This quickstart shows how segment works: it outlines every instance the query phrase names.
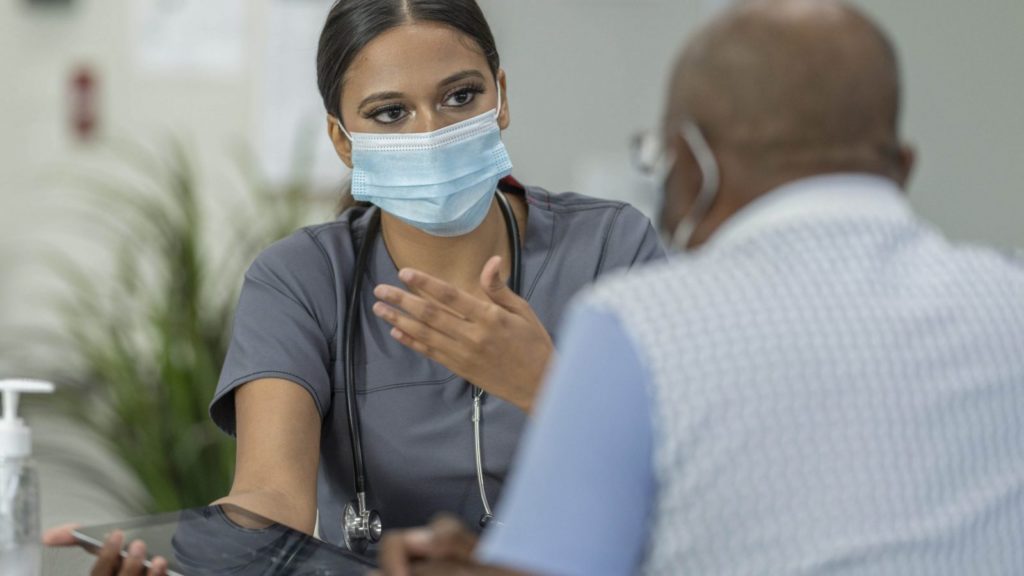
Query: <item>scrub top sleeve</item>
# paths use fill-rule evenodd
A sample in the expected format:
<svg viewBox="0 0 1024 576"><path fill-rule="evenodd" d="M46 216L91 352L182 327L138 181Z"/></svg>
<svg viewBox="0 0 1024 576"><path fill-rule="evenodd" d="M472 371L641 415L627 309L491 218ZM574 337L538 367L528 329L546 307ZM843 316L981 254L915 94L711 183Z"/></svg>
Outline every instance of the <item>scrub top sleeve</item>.
<svg viewBox="0 0 1024 576"><path fill-rule="evenodd" d="M490 528L477 554L479 561L532 573L571 576L635 574L643 558L648 536L649 513L655 493L652 453L653 438L648 376L632 344L614 314L587 308L576 308L570 317L558 360L545 386L538 413L527 433L496 518L502 523Z"/></svg>
<svg viewBox="0 0 1024 576"><path fill-rule="evenodd" d="M665 260L667 255L657 232L649 219L632 206L626 204L612 225L600 273L605 273L617 269L628 269L648 262Z"/></svg>
<svg viewBox="0 0 1024 576"><path fill-rule="evenodd" d="M322 418L329 406L331 386L329 369L336 314L332 274L326 255L313 237L304 230L273 245L260 255L247 272L236 311L231 342L210 411L211 417L221 429L230 434L235 432L234 390L246 383L263 378L277 378L290 381L306 389L311 395Z"/></svg>

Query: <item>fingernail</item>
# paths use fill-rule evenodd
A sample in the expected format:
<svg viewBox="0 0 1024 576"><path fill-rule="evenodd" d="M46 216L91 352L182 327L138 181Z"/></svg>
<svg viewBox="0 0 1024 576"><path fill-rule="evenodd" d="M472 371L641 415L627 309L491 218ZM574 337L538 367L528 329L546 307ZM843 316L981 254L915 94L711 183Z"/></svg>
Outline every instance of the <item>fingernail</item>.
<svg viewBox="0 0 1024 576"><path fill-rule="evenodd" d="M388 288L382 285L378 285L374 290L374 295L379 298L385 298L388 293Z"/></svg>
<svg viewBox="0 0 1024 576"><path fill-rule="evenodd" d="M145 555L145 544L141 541L137 540L133 541L129 547L129 554L136 558L144 559Z"/></svg>
<svg viewBox="0 0 1024 576"><path fill-rule="evenodd" d="M429 546L433 539L433 533L429 530L415 529L409 531L406 535L407 543L416 546Z"/></svg>
<svg viewBox="0 0 1024 576"><path fill-rule="evenodd" d="M113 532L108 540L112 543L115 544L119 547L123 544L124 537L124 533L118 530Z"/></svg>
<svg viewBox="0 0 1024 576"><path fill-rule="evenodd" d="M412 280L416 275L409 269L404 269L399 272L399 278L404 282L408 282Z"/></svg>

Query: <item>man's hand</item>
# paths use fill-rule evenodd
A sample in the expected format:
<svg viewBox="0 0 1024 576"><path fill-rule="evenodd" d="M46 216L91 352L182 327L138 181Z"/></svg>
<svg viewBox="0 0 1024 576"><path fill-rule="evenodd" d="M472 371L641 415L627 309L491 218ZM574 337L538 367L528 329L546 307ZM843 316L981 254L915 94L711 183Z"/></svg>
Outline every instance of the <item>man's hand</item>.
<svg viewBox="0 0 1024 576"><path fill-rule="evenodd" d="M380 301L372 307L375 314L393 326L391 335L404 345L441 364L468 381L528 412L532 407L547 367L554 354L554 346L550 336L528 303L513 292L501 279L502 258L493 256L486 264L479 280L487 299L480 299L434 277L413 269L403 269L399 276L410 291L387 285L379 285L373 293Z"/></svg>
<svg viewBox="0 0 1024 576"><path fill-rule="evenodd" d="M428 561L436 566L440 564L453 567L458 566L473 566L472 558L478 539L476 535L467 529L457 520L448 516L442 516L432 522L428 527L388 532L383 539L378 557L382 574L386 576L413 576L421 571L413 568L415 563Z"/></svg>

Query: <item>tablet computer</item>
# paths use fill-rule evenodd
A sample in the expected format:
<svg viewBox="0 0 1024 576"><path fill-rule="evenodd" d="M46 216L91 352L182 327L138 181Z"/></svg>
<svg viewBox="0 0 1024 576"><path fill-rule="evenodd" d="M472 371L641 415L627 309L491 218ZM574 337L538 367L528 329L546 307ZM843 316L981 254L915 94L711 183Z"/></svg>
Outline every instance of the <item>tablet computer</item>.
<svg viewBox="0 0 1024 576"><path fill-rule="evenodd" d="M364 574L376 566L368 559L321 541L309 535L274 522L235 506L217 505L146 517L111 524L77 529L73 535L86 548L99 550L108 534L116 530L124 531L126 545L135 540L145 541L150 558L161 556L168 560L171 576L207 576L226 574L242 576L352 576Z"/></svg>

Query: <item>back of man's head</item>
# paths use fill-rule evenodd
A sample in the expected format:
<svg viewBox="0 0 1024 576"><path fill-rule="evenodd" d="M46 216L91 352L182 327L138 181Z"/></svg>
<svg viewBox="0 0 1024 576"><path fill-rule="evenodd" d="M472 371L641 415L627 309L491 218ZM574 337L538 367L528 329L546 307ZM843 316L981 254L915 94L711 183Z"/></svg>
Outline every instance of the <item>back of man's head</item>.
<svg viewBox="0 0 1024 576"><path fill-rule="evenodd" d="M672 124L691 119L702 129L716 152L730 154L749 172L767 179L844 171L874 172L899 179L900 153L898 133L900 90L898 65L892 44L875 24L856 9L838 0L747 0L728 10L698 34L681 57L675 75L668 119Z"/></svg>

